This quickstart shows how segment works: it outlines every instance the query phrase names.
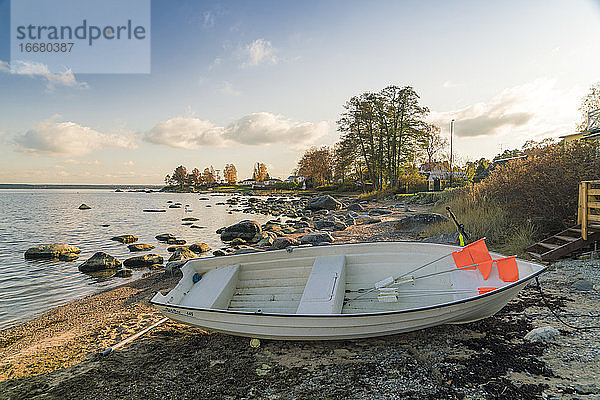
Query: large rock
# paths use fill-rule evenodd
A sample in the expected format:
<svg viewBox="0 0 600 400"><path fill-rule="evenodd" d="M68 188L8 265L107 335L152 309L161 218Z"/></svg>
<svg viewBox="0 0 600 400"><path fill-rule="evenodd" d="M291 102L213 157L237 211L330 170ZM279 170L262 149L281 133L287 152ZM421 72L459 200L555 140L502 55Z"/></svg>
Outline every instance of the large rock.
<svg viewBox="0 0 600 400"><path fill-rule="evenodd" d="M142 255L133 257L126 259L123 263L124 266L129 267L149 267L156 264L163 264L163 257L157 254L146 254Z"/></svg>
<svg viewBox="0 0 600 400"><path fill-rule="evenodd" d="M420 213L422 214L417 214L406 216L398 220L395 225L395 229L400 230L411 230L423 228L429 225L448 221L448 218L440 214L434 213Z"/></svg>
<svg viewBox="0 0 600 400"><path fill-rule="evenodd" d="M114 275L114 277L119 277L124 278L132 276L133 271L130 269L125 268L118 270Z"/></svg>
<svg viewBox="0 0 600 400"><path fill-rule="evenodd" d="M210 251L211 249L209 245L205 243L199 242L200 243L195 243L189 246L188 248L193 252L198 254Z"/></svg>
<svg viewBox="0 0 600 400"><path fill-rule="evenodd" d="M322 196L318 196L311 198L306 206L307 209L314 210L337 210L342 207L342 203L338 201L334 198L328 195L324 195Z"/></svg>
<svg viewBox="0 0 600 400"><path fill-rule="evenodd" d="M82 204L77 208L81 210L86 210L91 209L91 207L87 205L84 203Z"/></svg>
<svg viewBox="0 0 600 400"><path fill-rule="evenodd" d="M173 234L167 233L163 234L160 234L154 237L159 241L165 242L168 241L170 239L176 239L176 238Z"/></svg>
<svg viewBox="0 0 600 400"><path fill-rule="evenodd" d="M347 225L339 219L334 216L327 216L327 217L314 221L314 227L319 230L338 231L346 229Z"/></svg>
<svg viewBox="0 0 600 400"><path fill-rule="evenodd" d="M454 232L452 233L443 233L429 237L423 240L423 242L428 243L448 244L457 245L459 244L459 236L458 232Z"/></svg>
<svg viewBox="0 0 600 400"><path fill-rule="evenodd" d="M128 248L131 252L146 251L156 248L152 245L148 244L143 244L139 243L141 244L132 244L128 245Z"/></svg>
<svg viewBox="0 0 600 400"><path fill-rule="evenodd" d="M536 328L529 332L525 335L524 339L533 342L540 342L551 341L561 334L557 329L551 326L545 326L543 327Z"/></svg>
<svg viewBox="0 0 600 400"><path fill-rule="evenodd" d="M55 243L53 244L46 244L37 246L30 248L25 252L24 257L27 259L48 259L71 260L77 258L80 251L78 247L62 243Z"/></svg>
<svg viewBox="0 0 600 400"><path fill-rule="evenodd" d="M236 238L240 238L247 241L251 241L256 235L262 232L262 228L258 222L251 220L244 220L226 228L221 231L221 240L226 241L230 241Z"/></svg>
<svg viewBox="0 0 600 400"><path fill-rule="evenodd" d="M197 258L198 254L185 247L183 247L175 250L171 256L168 261L170 262L175 261L185 260L188 259Z"/></svg>
<svg viewBox="0 0 600 400"><path fill-rule="evenodd" d="M124 244L132 243L137 241L138 239L139 238L133 235L119 235L121 236L116 236L111 238L111 240L120 242Z"/></svg>
<svg viewBox="0 0 600 400"><path fill-rule="evenodd" d="M296 246L300 244L300 243L297 239L286 237L280 237L275 239L274 240L272 246L273 249L283 249L290 246Z"/></svg>
<svg viewBox="0 0 600 400"><path fill-rule="evenodd" d="M90 258L78 267L79 271L84 272L94 272L121 268L122 264L120 260L106 253L102 252L97 252Z"/></svg>
<svg viewBox="0 0 600 400"><path fill-rule="evenodd" d="M333 243L334 239L328 232L312 232L301 237L300 240L301 244L310 244L314 245L325 242L329 243Z"/></svg>

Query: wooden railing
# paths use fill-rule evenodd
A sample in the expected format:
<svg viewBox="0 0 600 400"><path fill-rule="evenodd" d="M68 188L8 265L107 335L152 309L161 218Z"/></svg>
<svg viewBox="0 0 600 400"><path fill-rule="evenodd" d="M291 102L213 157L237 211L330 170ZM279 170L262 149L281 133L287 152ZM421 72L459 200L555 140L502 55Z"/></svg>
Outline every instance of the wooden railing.
<svg viewBox="0 0 600 400"><path fill-rule="evenodd" d="M579 191L578 224L581 224L581 234L583 239L587 240L589 230L591 225L600 226L600 180L595 180L593 181L582 181L579 185Z"/></svg>

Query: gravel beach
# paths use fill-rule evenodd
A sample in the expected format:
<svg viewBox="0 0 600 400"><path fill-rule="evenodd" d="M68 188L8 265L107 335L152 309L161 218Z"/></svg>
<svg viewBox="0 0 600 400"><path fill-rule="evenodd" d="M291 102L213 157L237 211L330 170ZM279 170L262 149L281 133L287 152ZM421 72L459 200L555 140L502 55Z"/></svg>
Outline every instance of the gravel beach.
<svg viewBox="0 0 600 400"><path fill-rule="evenodd" d="M262 340L260 348L250 348L248 339L208 332L170 321L107 356L99 356L100 352L163 318L148 302L156 290L167 291L175 285L180 277L153 271L141 279L57 308L33 320L0 332L0 399L304 399L481 399L496 398L519 399L600 399L600 330L574 330L562 325L543 304L535 284L530 285L495 316L469 324L441 326L410 333L372 339L328 342L285 342ZM600 325L600 260L564 260L555 263L539 280L550 305L570 323L576 325ZM353 226L333 234L337 242L411 239L410 235L395 230L393 225L401 211L395 211L377 223ZM555 327L559 334L546 341L534 342L523 339L533 328Z"/></svg>

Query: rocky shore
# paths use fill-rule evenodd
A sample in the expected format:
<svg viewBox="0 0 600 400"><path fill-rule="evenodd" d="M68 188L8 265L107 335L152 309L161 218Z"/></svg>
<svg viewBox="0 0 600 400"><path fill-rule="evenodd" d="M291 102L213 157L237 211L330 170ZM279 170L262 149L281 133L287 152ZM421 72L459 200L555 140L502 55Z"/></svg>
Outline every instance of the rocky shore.
<svg viewBox="0 0 600 400"><path fill-rule="evenodd" d="M177 283L179 276L163 272L162 256L159 268L150 268L144 278L55 309L33 320L0 332L0 399L111 399L115 398L182 399L429 399L486 399L490 398L535 399L543 398L600 399L600 340L600 330L575 331L560 324L543 305L536 288L532 284L495 316L471 324L443 326L410 333L366 340L323 342L292 342L262 341L260 348L250 348L248 339L207 332L169 321L134 342L107 356L99 356L100 352L162 318L148 302L156 290L167 291ZM427 207L390 201L360 203L354 199L300 199L295 201L265 198L251 201L239 200L231 206L249 214L265 211L275 217L263 226L251 220L223 228L220 233L225 245L219 249L208 249L200 244L173 244L173 258L184 259L188 256L210 252L266 251L291 245L415 239L425 221L420 217ZM557 262L540 280L549 303L571 323L577 325L598 325L600 261L592 259ZM554 327L558 331L539 341L529 333L536 328ZM157 258L140 256L140 264L158 262ZM159 240L182 240L164 234Z"/></svg>

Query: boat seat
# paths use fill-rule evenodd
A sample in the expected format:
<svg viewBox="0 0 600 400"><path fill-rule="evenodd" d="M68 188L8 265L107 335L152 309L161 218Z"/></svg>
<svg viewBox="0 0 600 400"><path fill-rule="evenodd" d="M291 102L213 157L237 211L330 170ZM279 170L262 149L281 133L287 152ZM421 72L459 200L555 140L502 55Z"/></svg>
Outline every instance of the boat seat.
<svg viewBox="0 0 600 400"><path fill-rule="evenodd" d="M227 309L234 292L237 284L240 264L211 270L202 275L202 278L196 283L192 287L184 297L180 303L184 306L192 306L196 308L217 309Z"/></svg>
<svg viewBox="0 0 600 400"><path fill-rule="evenodd" d="M345 269L346 263L345 256L322 256L316 258L309 276L297 310L297 314L341 314L345 291L346 272Z"/></svg>

